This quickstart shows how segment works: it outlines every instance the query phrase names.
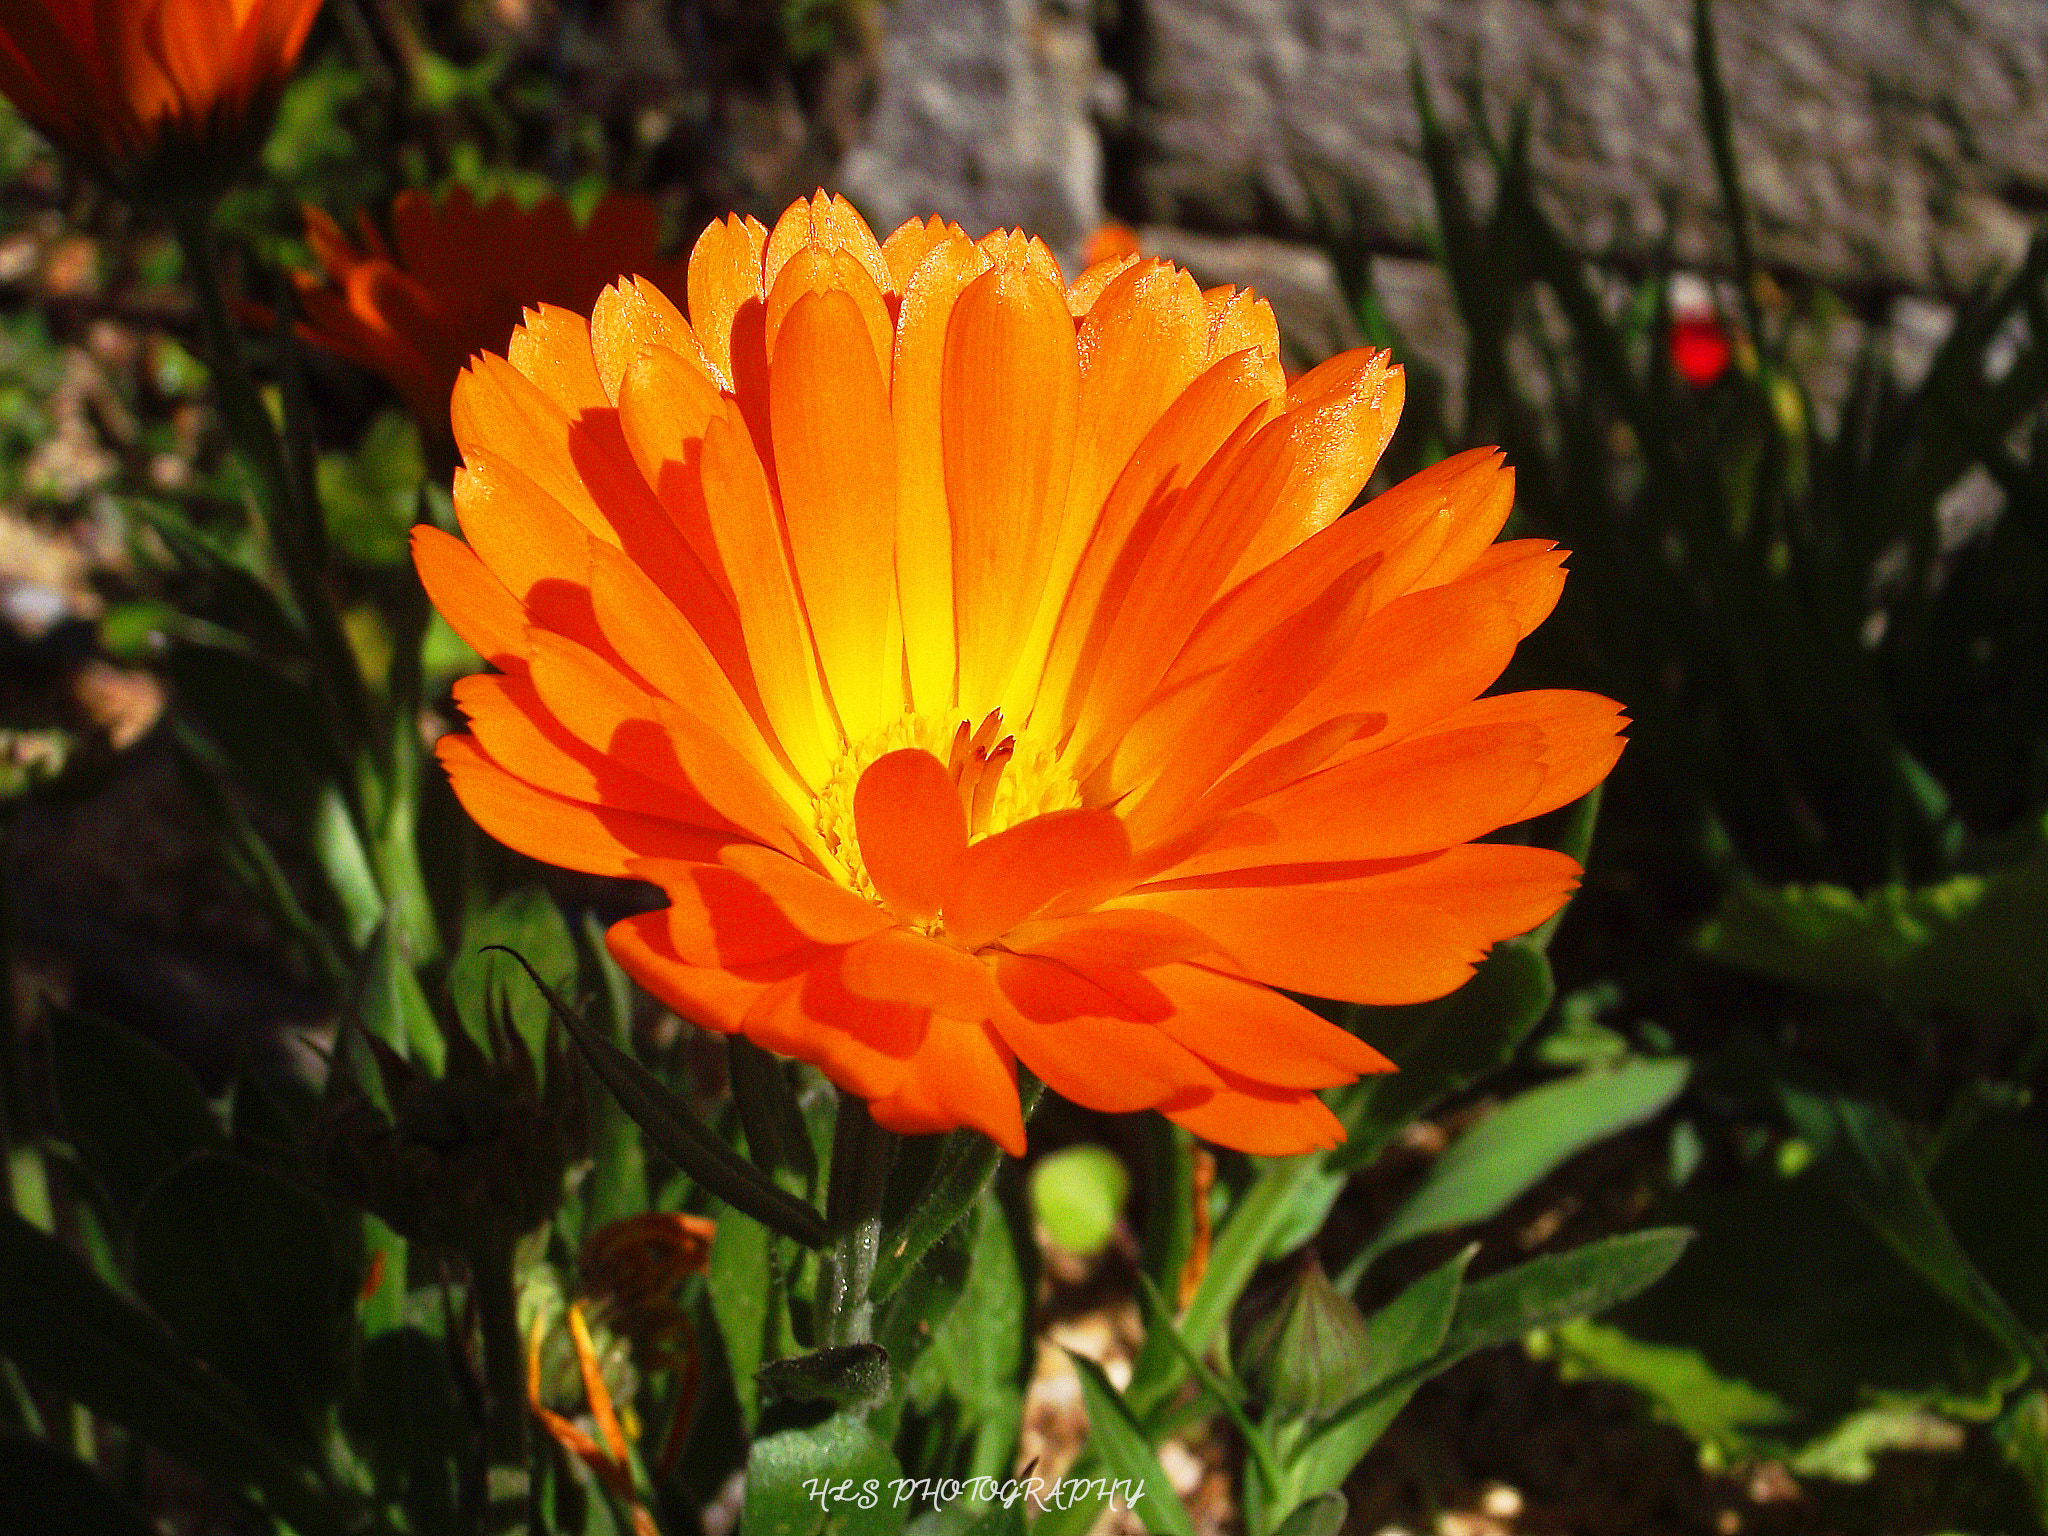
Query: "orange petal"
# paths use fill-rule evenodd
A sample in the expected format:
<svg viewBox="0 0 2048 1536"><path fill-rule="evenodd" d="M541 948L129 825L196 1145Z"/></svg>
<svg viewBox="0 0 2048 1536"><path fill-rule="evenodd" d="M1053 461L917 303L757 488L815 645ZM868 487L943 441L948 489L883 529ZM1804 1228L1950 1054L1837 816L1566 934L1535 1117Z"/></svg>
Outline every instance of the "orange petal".
<svg viewBox="0 0 2048 1536"><path fill-rule="evenodd" d="M736 338L741 352L746 349L749 331L757 345L766 290L762 278L762 259L768 232L756 219L734 215L708 225L692 248L687 267L687 303L691 325L725 388L734 388Z"/></svg>
<svg viewBox="0 0 2048 1536"><path fill-rule="evenodd" d="M1129 459L1110 492L1062 602L1031 719L1036 728L1064 738L1084 700L1101 651L1133 573L1178 495L1267 402L1256 357L1244 352L1213 366L1169 406Z"/></svg>
<svg viewBox="0 0 2048 1536"><path fill-rule="evenodd" d="M1120 820L1110 811L1079 809L1054 812L1027 820L968 847L943 908L947 935L969 950L978 949L1037 912L1062 892L1114 878L1129 865L1130 843Z"/></svg>
<svg viewBox="0 0 2048 1536"><path fill-rule="evenodd" d="M687 962L677 950L667 910L643 913L615 924L606 932L607 949L632 978L679 1016L700 1027L730 1034L739 1032L744 1019L772 984L809 967L824 951L809 946L779 957L771 965L750 967L743 976L721 965L697 965Z"/></svg>
<svg viewBox="0 0 2048 1536"><path fill-rule="evenodd" d="M1184 1102L1161 1106L1162 1115L1206 1141L1259 1156L1288 1156L1330 1149L1346 1140L1342 1125L1313 1092L1231 1087L1191 1096Z"/></svg>
<svg viewBox="0 0 2048 1536"><path fill-rule="evenodd" d="M941 383L941 427L946 495L952 522L955 630L959 641L959 706L971 718L997 706L1035 614L1058 540L1073 456L1080 380L1073 328L1059 284L1026 267L1003 265L981 275L963 291L948 323Z"/></svg>
<svg viewBox="0 0 2048 1536"><path fill-rule="evenodd" d="M896 536L897 576L909 676L916 709L927 711L949 708L954 700L956 662L952 518L948 508L941 410L943 370L948 323L963 290L987 268L987 257L963 236L935 243L902 289L891 388L891 408L896 440L899 523Z"/></svg>
<svg viewBox="0 0 2048 1536"><path fill-rule="evenodd" d="M1243 962L1246 976L1287 990L1379 1006L1434 1000L1461 985L1491 943L1530 931L1558 909L1575 886L1579 867L1568 858L1545 850L1501 844L1467 844L1425 858L1393 862L1381 868L1336 865L1280 866L1196 879L1220 883L1144 887L1116 899L1115 906L1168 912L1195 924Z"/></svg>
<svg viewBox="0 0 2048 1536"><path fill-rule="evenodd" d="M1246 806L1244 816L1264 824L1271 840L1195 855L1165 873L1171 879L1256 865L1404 858L1457 845L1529 817L1546 778L1543 731L1528 723L1506 723L1430 731L1338 764Z"/></svg>
<svg viewBox="0 0 2048 1536"><path fill-rule="evenodd" d="M934 1016L900 1083L890 1095L872 1101L868 1109L877 1124L899 1134L927 1134L964 1125L981 1131L1013 1156L1022 1156L1026 1148L1025 1131L1015 1085L1015 1058L999 1034L989 1025Z"/></svg>
<svg viewBox="0 0 2048 1536"><path fill-rule="evenodd" d="M887 287L899 295L906 291L912 276L932 250L955 241L966 241L965 233L958 224L950 222L935 214L922 221L915 218L908 219L883 241L881 249L890 277Z"/></svg>
<svg viewBox="0 0 2048 1536"><path fill-rule="evenodd" d="M732 968L758 965L814 948L813 941L800 932L758 886L739 873L722 866L649 859L635 862L633 876L659 886L671 903L660 916L666 919L668 940L677 958L686 964Z"/></svg>
<svg viewBox="0 0 2048 1536"><path fill-rule="evenodd" d="M988 963L958 948L902 928L886 928L847 948L841 973L848 989L859 996L914 1006L966 1022L979 1022L991 1018L1004 1006Z"/></svg>
<svg viewBox="0 0 2048 1536"><path fill-rule="evenodd" d="M1295 382L1288 392L1285 418L1295 455L1289 490L1240 555L1229 584L1263 568L1331 523L1348 508L1370 476L1398 421L1405 391L1404 371L1391 364L1391 354L1362 349L1334 356Z"/></svg>
<svg viewBox="0 0 2048 1536"><path fill-rule="evenodd" d="M556 720L524 671L515 675L479 674L456 681L454 699L470 723L475 740L491 760L532 787L571 800L723 831L723 819L698 796L588 746Z"/></svg>
<svg viewBox="0 0 2048 1536"><path fill-rule="evenodd" d="M900 658L887 654L895 576L896 502L894 440L886 383L867 344L867 328L857 304L842 291L804 293L791 307L774 343L770 379L772 433L788 534L804 605L842 728L858 741L902 710Z"/></svg>
<svg viewBox="0 0 2048 1536"><path fill-rule="evenodd" d="M995 976L1009 1006L996 1016L995 1025L1019 1059L1053 1090L1077 1104L1113 1114L1150 1108L1198 1089L1219 1087L1222 1080L1214 1069L1139 1016L1138 1011L1064 965L1033 957L997 954Z"/></svg>
<svg viewBox="0 0 2048 1536"><path fill-rule="evenodd" d="M1145 978L1171 1000L1175 1009L1158 1027L1209 1062L1258 1084L1284 1088L1321 1088L1349 1082L1359 1075L1394 1070L1394 1064L1372 1046L1271 989L1196 965L1176 964L1149 971Z"/></svg>
<svg viewBox="0 0 2048 1536"><path fill-rule="evenodd" d="M590 318L591 348L599 381L611 405L619 403L620 386L628 369L641 352L654 347L665 348L692 362L708 379L711 363L692 329L671 300L653 283L640 276L609 286L598 296Z"/></svg>
<svg viewBox="0 0 2048 1536"><path fill-rule="evenodd" d="M786 264L807 247L829 252L845 252L865 270L878 292L894 286L890 267L872 233L855 208L844 198L819 191L810 199L797 199L778 219L763 252L763 292L772 293Z"/></svg>
<svg viewBox="0 0 2048 1536"><path fill-rule="evenodd" d="M822 784L840 743L820 679L813 644L789 564L783 530L758 458L745 431L723 417L711 421L703 442L702 471L705 503L722 567L731 580L747 651L764 707L780 745L796 769L813 785Z"/></svg>
<svg viewBox="0 0 2048 1536"><path fill-rule="evenodd" d="M609 407L613 403L599 377L593 356L589 323L583 315L551 304L541 304L524 312L523 323L511 333L506 350L506 359L571 419L585 411Z"/></svg>
<svg viewBox="0 0 2048 1536"><path fill-rule="evenodd" d="M1561 595L1565 580L1563 564L1569 553L1547 540L1530 539L1491 544L1469 565L1458 581L1484 584L1511 606L1519 634L1525 638L1547 619Z"/></svg>
<svg viewBox="0 0 2048 1536"><path fill-rule="evenodd" d="M783 855L756 845L733 843L721 850L718 860L756 885L796 929L815 942L828 945L849 945L890 926L888 914L832 879L817 873Z"/></svg>
<svg viewBox="0 0 2048 1536"><path fill-rule="evenodd" d="M913 748L884 754L864 771L854 791L854 818L862 862L878 894L900 915L916 921L938 914L968 843L968 826L958 792L944 764L926 750Z"/></svg>
<svg viewBox="0 0 2048 1536"><path fill-rule="evenodd" d="M629 877L632 863L645 856L701 861L715 858L728 839L717 834L642 815L572 802L527 785L490 760L470 736L449 734L437 741L436 752L461 803L487 834L514 850L548 863L593 874Z"/></svg>
<svg viewBox="0 0 2048 1536"><path fill-rule="evenodd" d="M1541 757L1545 775L1540 788L1521 813L1522 820L1544 814L1578 799L1607 777L1627 743L1618 732L1629 723L1622 706L1600 695L1566 690L1542 690L1504 694L1477 700L1446 717L1442 730L1523 725L1539 728L1543 738Z"/></svg>
<svg viewBox="0 0 2048 1536"><path fill-rule="evenodd" d="M1033 954L1082 970L1103 966L1140 971L1216 953L1213 941L1193 925L1163 912L1100 909L1063 917L1030 921L1015 926L1004 935L1004 947L1015 952Z"/></svg>
<svg viewBox="0 0 2048 1536"><path fill-rule="evenodd" d="M429 524L417 524L410 535L414 565L431 602L457 633L488 662L504 671L523 667L526 617L518 602L466 544Z"/></svg>
<svg viewBox="0 0 2048 1536"><path fill-rule="evenodd" d="M1166 263L1136 265L1111 284L1080 325L1077 342L1081 368L1077 439L1059 539L1047 569L1042 600L1010 693L1014 706L1035 696L1048 643L1076 569L1111 488L1140 443L1170 405L1206 369L1207 313L1192 278Z"/></svg>
<svg viewBox="0 0 2048 1536"><path fill-rule="evenodd" d="M1454 478L1448 478L1444 487L1452 515L1451 529L1438 556L1418 578L1415 590L1453 580L1464 574L1495 540L1513 507L1515 482L1514 469L1496 460L1481 460ZM1467 457L1462 455L1446 464L1455 464Z"/></svg>
<svg viewBox="0 0 2048 1536"><path fill-rule="evenodd" d="M639 352L627 365L619 385L619 425L627 449L641 473L721 591L731 601L732 582L723 569L705 501L700 469L702 441L711 421L727 409L715 383L687 357L665 347L649 347Z"/></svg>
<svg viewBox="0 0 2048 1536"><path fill-rule="evenodd" d="M918 1009L862 998L846 990L839 976L839 951L827 950L804 973L766 988L742 1022L746 1035L761 1047L816 1064L835 1084L871 1101L888 1097L900 1087L928 1031L929 1017Z"/></svg>

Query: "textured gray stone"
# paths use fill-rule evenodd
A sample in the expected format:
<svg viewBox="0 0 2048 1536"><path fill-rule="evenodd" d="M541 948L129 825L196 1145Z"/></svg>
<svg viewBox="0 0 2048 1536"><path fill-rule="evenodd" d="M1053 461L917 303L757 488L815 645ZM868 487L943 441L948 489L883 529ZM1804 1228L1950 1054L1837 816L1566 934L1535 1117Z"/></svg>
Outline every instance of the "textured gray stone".
<svg viewBox="0 0 2048 1536"><path fill-rule="evenodd" d="M864 141L842 165L842 183L884 227L914 212L941 210L976 228L1023 221L1067 253L1102 215L1101 120L1118 122L1132 214L1154 224L1302 239L1312 234L1313 191L1347 183L1359 195L1373 234L1393 250L1417 245L1431 212L1408 66L1418 45L1445 116L1469 140L1468 95L1476 80L1499 125L1526 106L1544 197L1580 246L1596 253L1639 257L1670 243L1681 263L1715 268L1727 258L1718 197L1700 123L1689 0L1117 0L1137 41L1126 79L1102 68L1084 0L899 0L887 9L879 97ZM2039 0L1718 0L1721 51L1760 252L1775 265L1846 284L1953 294L1996 262L2016 260L2048 195L2048 5Z"/></svg>
<svg viewBox="0 0 2048 1536"><path fill-rule="evenodd" d="M1102 219L1101 144L1094 117L1118 85L1100 66L1086 5L1032 0L899 0L888 8L878 99L864 139L841 166L840 185L883 234L906 218L940 212L977 234L994 227L1020 225L1044 237L1069 265L1085 236Z"/></svg>
<svg viewBox="0 0 2048 1536"><path fill-rule="evenodd" d="M1708 266L1725 258L1720 211L1699 115L1687 0L1157 0L1146 7L1147 54L1138 100L1139 180L1152 218L1207 227L1306 231L1318 178L1337 177L1357 188L1375 232L1394 242L1417 239L1430 211L1409 74L1411 24L1446 119L1464 124L1469 84L1480 79L1496 125L1527 105L1540 184L1563 224L1588 251L1644 255L1669 237L1681 261ZM1945 291L2022 252L2033 220L2019 207L2048 195L2048 4L2015 0L1721 0L1716 13L1744 177L1765 259L1829 280Z"/></svg>

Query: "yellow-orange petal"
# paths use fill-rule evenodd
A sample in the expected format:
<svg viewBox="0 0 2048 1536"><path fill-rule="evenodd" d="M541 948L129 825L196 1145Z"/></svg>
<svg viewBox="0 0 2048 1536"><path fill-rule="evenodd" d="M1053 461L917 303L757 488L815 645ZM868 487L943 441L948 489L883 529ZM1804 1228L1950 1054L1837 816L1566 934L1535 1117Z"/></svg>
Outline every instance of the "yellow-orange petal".
<svg viewBox="0 0 2048 1536"><path fill-rule="evenodd" d="M867 344L867 326L855 301L842 291L806 292L789 310L773 349L770 378L772 431L788 538L804 606L838 719L847 736L862 740L901 710L900 662L886 648L895 637L888 617L895 597L896 465L886 380Z"/></svg>
<svg viewBox="0 0 2048 1536"><path fill-rule="evenodd" d="M507 671L524 666L526 616L515 596L486 568L469 545L424 522L412 528L410 543L415 567L430 600L458 635L491 664Z"/></svg>
<svg viewBox="0 0 2048 1536"><path fill-rule="evenodd" d="M924 920L939 914L968 844L969 829L957 788L944 764L924 749L910 748L885 754L868 767L856 785L853 805L857 838L866 874L885 903L905 919Z"/></svg>
<svg viewBox="0 0 2048 1536"><path fill-rule="evenodd" d="M786 265L806 248L849 256L865 270L877 293L892 287L892 273L880 245L856 209L843 197L819 191L811 199L798 199L779 217L763 249L763 292L772 293Z"/></svg>
<svg viewBox="0 0 2048 1536"><path fill-rule="evenodd" d="M972 241L951 235L931 246L902 289L891 383L891 404L897 468L898 526L896 537L896 573L909 678L915 707L927 711L950 707L954 701L957 653L955 626L952 517L947 501L942 411L945 346L950 318L965 288L988 268L988 259Z"/></svg>
<svg viewBox="0 0 2048 1536"><path fill-rule="evenodd" d="M765 352L761 337L766 292L762 272L762 259L768 232L756 219L735 215L707 226L693 246L688 260L686 288L689 321L725 388L734 389L739 364L749 362L748 352L760 350L759 366L765 369Z"/></svg>
<svg viewBox="0 0 2048 1536"><path fill-rule="evenodd" d="M963 950L903 928L885 928L846 948L841 971L847 989L860 997L915 1006L961 1021L980 1022L992 1018L1003 1006L990 965Z"/></svg>
<svg viewBox="0 0 2048 1536"><path fill-rule="evenodd" d="M760 887L739 873L721 865L646 859L634 862L633 876L658 886L670 901L664 913L669 941L678 959L692 965L740 968L760 965L816 948L815 942L795 927Z"/></svg>
<svg viewBox="0 0 2048 1536"><path fill-rule="evenodd" d="M945 337L940 418L946 497L950 513L960 706L971 718L999 705L1036 610L1059 538L1073 456L1080 378L1073 327L1059 285L1028 266L998 265L969 284L953 309Z"/></svg>
<svg viewBox="0 0 2048 1536"><path fill-rule="evenodd" d="M680 310L656 285L637 275L608 287L598 296L590 317L590 347L597 376L610 404L618 405L621 384L628 369L641 352L656 346L690 360L709 381L710 360Z"/></svg>
<svg viewBox="0 0 2048 1536"><path fill-rule="evenodd" d="M1362 349L1333 357L1295 382L1288 390L1285 418L1294 453L1290 484L1273 511L1242 550L1226 586L1259 570L1333 522L1348 507L1369 478L1397 423L1405 393L1404 374L1387 353Z"/></svg>

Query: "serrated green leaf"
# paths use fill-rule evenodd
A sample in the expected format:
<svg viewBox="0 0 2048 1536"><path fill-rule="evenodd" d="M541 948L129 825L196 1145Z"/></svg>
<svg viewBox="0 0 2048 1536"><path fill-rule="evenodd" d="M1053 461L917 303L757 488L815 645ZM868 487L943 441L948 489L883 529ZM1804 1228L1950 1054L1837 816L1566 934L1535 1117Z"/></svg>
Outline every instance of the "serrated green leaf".
<svg viewBox="0 0 2048 1536"><path fill-rule="evenodd" d="M190 1159L157 1182L137 1212L134 1224L134 1276L137 1290L189 1349L240 1389L264 1419L310 1453L341 1382L348 1285L335 1259L325 1211L316 1198L264 1169L210 1152Z"/></svg>
<svg viewBox="0 0 2048 1536"><path fill-rule="evenodd" d="M51 1011L52 1068L65 1130L89 1171L104 1184L122 1216L130 1215L152 1184L186 1157L225 1146L220 1125L189 1070L134 1030L59 1005Z"/></svg>
<svg viewBox="0 0 2048 1536"><path fill-rule="evenodd" d="M1106 1465L1114 1482L1128 1484L1133 1497L1128 1500L1148 1532L1170 1536L1193 1536L1189 1519L1161 1468L1152 1445L1126 1403L1093 1361L1068 1352L1079 1379L1089 1425L1090 1445Z"/></svg>
<svg viewBox="0 0 2048 1536"><path fill-rule="evenodd" d="M1901 1005L1943 1006L1995 1014L2042 1010L2048 1003L2048 946L2040 942L2044 915L2048 915L2048 854L1988 875L1963 875L1930 887L1886 886L1860 897L1838 886L1738 887L1727 894L1719 911L1698 937L1698 948L1717 960L1784 980L1815 986L1864 992Z"/></svg>
<svg viewBox="0 0 2048 1536"><path fill-rule="evenodd" d="M748 1459L746 1499L740 1536L896 1536L905 1527L906 1511L895 1499L901 1470L890 1448L857 1419L842 1413L811 1429L781 1431L755 1442Z"/></svg>
<svg viewBox="0 0 2048 1536"><path fill-rule="evenodd" d="M1352 1284L1377 1255L1412 1238L1490 1219L1570 1157L1604 1139L1653 1118L1680 1093L1691 1072L1685 1059L1635 1060L1613 1069L1583 1073L1525 1091L1459 1139L1436 1161L1420 1189L1397 1211L1346 1273Z"/></svg>

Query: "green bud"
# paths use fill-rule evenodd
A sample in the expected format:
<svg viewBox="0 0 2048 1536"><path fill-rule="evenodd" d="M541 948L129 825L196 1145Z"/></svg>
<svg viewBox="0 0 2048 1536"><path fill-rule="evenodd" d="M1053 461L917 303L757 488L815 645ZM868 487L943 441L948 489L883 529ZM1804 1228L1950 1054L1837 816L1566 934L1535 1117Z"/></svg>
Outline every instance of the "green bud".
<svg viewBox="0 0 2048 1536"><path fill-rule="evenodd" d="M1316 1421L1334 1412L1354 1397L1370 1363L1369 1325L1354 1304L1330 1284L1317 1257L1311 1252L1295 1282L1278 1306L1251 1330L1241 1354L1243 1375L1279 1415Z"/></svg>

